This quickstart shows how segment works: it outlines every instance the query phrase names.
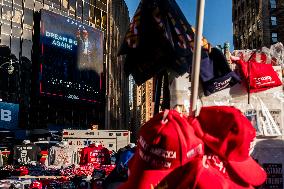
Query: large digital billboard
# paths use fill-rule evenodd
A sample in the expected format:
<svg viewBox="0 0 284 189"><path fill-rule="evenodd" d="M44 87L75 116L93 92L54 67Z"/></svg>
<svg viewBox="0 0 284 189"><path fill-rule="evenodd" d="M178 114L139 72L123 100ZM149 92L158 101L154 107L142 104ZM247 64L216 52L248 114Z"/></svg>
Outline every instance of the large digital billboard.
<svg viewBox="0 0 284 189"><path fill-rule="evenodd" d="M41 53L40 60L40 94L46 96L56 96L69 99L86 101L91 102L96 102L100 100L102 85L103 59L103 32L99 30L67 17L62 16L46 10L41 10L40 37L40 48Z"/></svg>

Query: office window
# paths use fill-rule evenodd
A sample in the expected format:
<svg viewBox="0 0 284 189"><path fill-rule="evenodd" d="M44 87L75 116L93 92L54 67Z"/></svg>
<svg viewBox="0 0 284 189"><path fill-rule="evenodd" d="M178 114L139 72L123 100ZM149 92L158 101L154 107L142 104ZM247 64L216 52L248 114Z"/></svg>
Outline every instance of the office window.
<svg viewBox="0 0 284 189"><path fill-rule="evenodd" d="M272 26L276 26L277 24L277 18L275 16L271 16L271 24Z"/></svg>
<svg viewBox="0 0 284 189"><path fill-rule="evenodd" d="M83 7L82 5L83 9L83 18L85 22L88 22L90 18L90 13L91 7L89 3L85 1L81 1L83 2Z"/></svg>
<svg viewBox="0 0 284 189"><path fill-rule="evenodd" d="M24 39L23 42L22 51L22 55L26 57L31 60L31 53L32 45L32 41L31 41Z"/></svg>
<svg viewBox="0 0 284 189"><path fill-rule="evenodd" d="M278 37L277 33L272 33L272 41L273 43L277 43L278 41Z"/></svg>
<svg viewBox="0 0 284 189"><path fill-rule="evenodd" d="M270 0L270 5L271 9L275 9L277 5L276 0Z"/></svg>
<svg viewBox="0 0 284 189"><path fill-rule="evenodd" d="M107 26L107 13L106 12L102 12L102 26L105 30Z"/></svg>
<svg viewBox="0 0 284 189"><path fill-rule="evenodd" d="M102 15L100 14L102 14L100 9L96 8L95 9L95 23L96 27L100 28L101 26L102 21L101 17Z"/></svg>

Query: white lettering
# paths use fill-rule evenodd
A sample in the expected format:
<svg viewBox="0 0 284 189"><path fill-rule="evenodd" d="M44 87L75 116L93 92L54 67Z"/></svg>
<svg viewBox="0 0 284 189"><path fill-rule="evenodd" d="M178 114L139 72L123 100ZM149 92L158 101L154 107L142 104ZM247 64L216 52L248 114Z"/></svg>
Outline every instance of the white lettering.
<svg viewBox="0 0 284 189"><path fill-rule="evenodd" d="M50 37L54 38L55 36L55 34L54 33L50 33Z"/></svg>
<svg viewBox="0 0 284 189"><path fill-rule="evenodd" d="M140 149L139 148L138 154L139 152L139 156L142 157L140 158L146 162L150 163L152 167L153 166L155 168L162 168L160 167L166 168L170 168L171 166L171 162L168 162L164 160L161 160L153 158L152 157L147 155Z"/></svg>
<svg viewBox="0 0 284 189"><path fill-rule="evenodd" d="M68 44L67 43L54 40L53 39L52 45L60 47L67 49L72 50L72 45Z"/></svg>
<svg viewBox="0 0 284 189"><path fill-rule="evenodd" d="M1 109L1 120L3 121L10 122L12 118L11 116L11 112L12 111L8 110Z"/></svg>
<svg viewBox="0 0 284 189"><path fill-rule="evenodd" d="M50 32L46 31L46 37L50 37Z"/></svg>
<svg viewBox="0 0 284 189"><path fill-rule="evenodd" d="M72 99L79 99L79 97L78 96L69 94L67 97L67 98Z"/></svg>
<svg viewBox="0 0 284 189"><path fill-rule="evenodd" d="M146 142L141 135L139 138L139 141L138 141L142 148L142 149L146 150L148 146Z"/></svg>
<svg viewBox="0 0 284 189"><path fill-rule="evenodd" d="M46 37L51 38L53 39L52 44L53 45L64 48L69 50L73 50L72 49L74 45L76 46L78 45L76 40L74 40L71 38L69 38L59 35L58 34L47 31L46 30L45 35Z"/></svg>
<svg viewBox="0 0 284 189"><path fill-rule="evenodd" d="M255 81L257 85L263 85L275 83L275 81L273 81L271 76L262 76L264 77L253 78Z"/></svg>
<svg viewBox="0 0 284 189"><path fill-rule="evenodd" d="M175 159L176 157L176 151L168 151L161 148L151 147L146 142L142 136L140 136L138 142L143 150L147 151L151 153L160 157L167 158Z"/></svg>
<svg viewBox="0 0 284 189"><path fill-rule="evenodd" d="M63 41L67 43L68 41L69 40L65 37L63 37L62 40Z"/></svg>
<svg viewBox="0 0 284 189"><path fill-rule="evenodd" d="M214 82L214 84L213 84L216 90L221 90L227 87L232 79L231 76L230 78L222 82Z"/></svg>
<svg viewBox="0 0 284 189"><path fill-rule="evenodd" d="M152 148L150 151L151 153L157 155L157 156L165 158L169 158L176 159L176 152L174 151L167 151L160 148Z"/></svg>

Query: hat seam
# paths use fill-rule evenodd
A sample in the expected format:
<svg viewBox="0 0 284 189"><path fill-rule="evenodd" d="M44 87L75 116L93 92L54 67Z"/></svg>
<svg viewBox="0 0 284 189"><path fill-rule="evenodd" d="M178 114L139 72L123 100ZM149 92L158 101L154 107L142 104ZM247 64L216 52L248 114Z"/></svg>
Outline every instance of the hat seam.
<svg viewBox="0 0 284 189"><path fill-rule="evenodd" d="M186 152L182 152L184 151L182 147L182 145L186 145L185 146L187 150L188 148L185 137L184 138L184 133L182 132L180 128L180 124L178 122L175 118L176 117L172 116L173 120L175 123L175 129L179 137L178 137L180 148L180 159L181 165L183 165L187 162L183 162L184 157L186 157L187 152L185 151ZM184 142L183 144L181 140L183 139L183 143ZM181 138L182 136L182 139Z"/></svg>

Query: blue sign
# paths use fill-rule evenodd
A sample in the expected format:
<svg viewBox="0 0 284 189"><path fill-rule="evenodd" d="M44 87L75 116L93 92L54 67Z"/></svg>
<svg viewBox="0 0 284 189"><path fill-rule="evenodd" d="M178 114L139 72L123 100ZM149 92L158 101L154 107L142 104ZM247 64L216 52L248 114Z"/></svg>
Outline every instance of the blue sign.
<svg viewBox="0 0 284 189"><path fill-rule="evenodd" d="M19 104L14 104L10 103L0 102L0 129L7 129L12 130L18 128L18 118L19 108Z"/></svg>

